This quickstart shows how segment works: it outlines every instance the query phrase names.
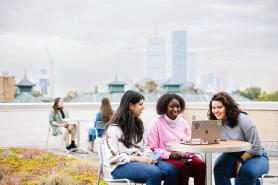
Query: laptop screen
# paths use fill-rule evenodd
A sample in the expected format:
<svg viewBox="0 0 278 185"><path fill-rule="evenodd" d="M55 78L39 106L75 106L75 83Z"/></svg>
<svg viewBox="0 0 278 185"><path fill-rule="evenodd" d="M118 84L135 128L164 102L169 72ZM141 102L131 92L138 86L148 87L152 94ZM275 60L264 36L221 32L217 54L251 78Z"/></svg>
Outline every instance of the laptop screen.
<svg viewBox="0 0 278 185"><path fill-rule="evenodd" d="M221 120L194 120L192 123L192 127L191 144L210 144L219 143L220 141L221 126L222 122Z"/></svg>

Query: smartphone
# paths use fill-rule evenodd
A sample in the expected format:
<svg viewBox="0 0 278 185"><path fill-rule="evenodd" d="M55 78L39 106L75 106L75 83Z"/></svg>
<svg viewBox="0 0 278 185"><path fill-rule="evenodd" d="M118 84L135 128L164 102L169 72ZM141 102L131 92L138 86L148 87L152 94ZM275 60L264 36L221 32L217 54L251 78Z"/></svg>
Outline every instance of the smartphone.
<svg viewBox="0 0 278 185"><path fill-rule="evenodd" d="M150 156L149 157L156 161L160 158L160 154L158 153L152 153L148 155Z"/></svg>

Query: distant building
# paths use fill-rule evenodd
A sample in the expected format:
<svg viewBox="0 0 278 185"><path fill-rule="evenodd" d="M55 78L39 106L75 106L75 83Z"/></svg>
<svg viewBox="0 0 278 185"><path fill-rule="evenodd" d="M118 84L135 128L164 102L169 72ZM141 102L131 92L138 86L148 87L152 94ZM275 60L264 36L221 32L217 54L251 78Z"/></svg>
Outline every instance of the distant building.
<svg viewBox="0 0 278 185"><path fill-rule="evenodd" d="M47 97L49 93L48 94L49 90L49 75L47 71L48 70L43 69L41 70L40 71L39 78L39 82L40 90L43 96L46 97Z"/></svg>
<svg viewBox="0 0 278 185"><path fill-rule="evenodd" d="M172 79L181 83L186 87L187 87L187 32L185 31L173 31L172 34Z"/></svg>
<svg viewBox="0 0 278 185"><path fill-rule="evenodd" d="M157 38L155 38L149 39L147 47L147 77L148 79L156 81L156 83L162 83L166 78L166 50L165 43L164 39L155 37Z"/></svg>
<svg viewBox="0 0 278 185"><path fill-rule="evenodd" d="M217 72L215 75L215 87L216 91L227 91L228 89L228 76L227 72Z"/></svg>
<svg viewBox="0 0 278 185"><path fill-rule="evenodd" d="M163 91L167 93L179 93L181 92L181 88L182 84L177 82L171 81L172 80L168 81L161 85L163 86Z"/></svg>
<svg viewBox="0 0 278 185"><path fill-rule="evenodd" d="M109 83L108 84L108 92L111 93L124 93L125 91L125 87L126 83L124 82L119 81L116 76L116 79L113 81Z"/></svg>
<svg viewBox="0 0 278 185"><path fill-rule="evenodd" d="M205 73L207 74L202 74L201 77L200 81L201 85L201 89L205 91L206 92L215 92L214 83L214 78L215 78L213 73Z"/></svg>
<svg viewBox="0 0 278 185"><path fill-rule="evenodd" d="M197 87L198 85L198 69L197 58L196 53L189 53L188 55L187 62L188 60L187 65L187 86L190 87L194 87L192 86Z"/></svg>
<svg viewBox="0 0 278 185"><path fill-rule="evenodd" d="M17 96L23 93L27 93L32 94L33 92L33 88L35 85L36 84L32 82L27 78L26 74L25 74L23 79L16 84L16 86L18 89L16 93L16 97Z"/></svg>
<svg viewBox="0 0 278 185"><path fill-rule="evenodd" d="M0 76L0 102L5 102L10 101L15 98L16 89L15 86L15 77L13 76L8 76L8 72L3 72L2 76Z"/></svg>

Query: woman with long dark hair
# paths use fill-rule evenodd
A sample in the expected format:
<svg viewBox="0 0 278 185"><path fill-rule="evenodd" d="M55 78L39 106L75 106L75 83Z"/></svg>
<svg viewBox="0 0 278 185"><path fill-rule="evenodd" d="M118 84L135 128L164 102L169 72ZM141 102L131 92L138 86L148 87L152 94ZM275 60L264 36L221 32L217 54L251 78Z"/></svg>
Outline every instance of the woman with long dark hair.
<svg viewBox="0 0 278 185"><path fill-rule="evenodd" d="M229 94L225 92L219 92L213 96L209 104L209 108L208 115L209 119L214 120L222 120L221 139L227 140L231 140L246 141L251 143L251 149L247 151L241 152L225 153L219 156L216 161L214 167L215 185L230 185L230 177L237 177L238 181L238 185L256 185L256 179L260 177L264 174L268 173L269 169L269 163L268 158L266 153L262 147L260 139L256 127L252 121L248 118L247 113L241 110L239 106Z"/></svg>
<svg viewBox="0 0 278 185"><path fill-rule="evenodd" d="M151 151L149 148L145 147L143 138L144 132L144 128L142 120L139 117L144 109L143 104L144 97L140 93L130 90L125 93L121 99L120 104L115 114L114 114L106 128L104 136L104 145L106 157L105 161L110 171L113 178L116 179L126 178L138 182L143 182L147 185L160 185L162 180L164 180L164 184L167 185L178 184L178 172L174 166L161 160L156 160L148 156Z"/></svg>
<svg viewBox="0 0 278 185"><path fill-rule="evenodd" d="M77 127L76 124L73 124L62 120L69 117L68 111L64 109L63 105L64 105L63 99L59 97L57 98L56 98L52 107L54 109L50 111L49 118L49 122L52 128L52 135L55 136L62 134L63 136L64 141L66 145L66 149L68 150L72 149L77 148L77 145L75 143L77 131ZM70 135L71 137L71 142L70 139Z"/></svg>

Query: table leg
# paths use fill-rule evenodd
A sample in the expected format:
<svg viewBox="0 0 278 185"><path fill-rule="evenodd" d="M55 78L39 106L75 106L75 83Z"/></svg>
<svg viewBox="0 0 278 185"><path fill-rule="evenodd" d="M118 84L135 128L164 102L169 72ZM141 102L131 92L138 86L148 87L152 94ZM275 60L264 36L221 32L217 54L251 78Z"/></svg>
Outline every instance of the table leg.
<svg viewBox="0 0 278 185"><path fill-rule="evenodd" d="M205 153L206 170L206 185L212 185L212 153Z"/></svg>
<svg viewBox="0 0 278 185"><path fill-rule="evenodd" d="M80 122L78 121L77 123L79 124L77 125L78 127L77 130L78 128L78 133L77 142L77 146L80 147Z"/></svg>

